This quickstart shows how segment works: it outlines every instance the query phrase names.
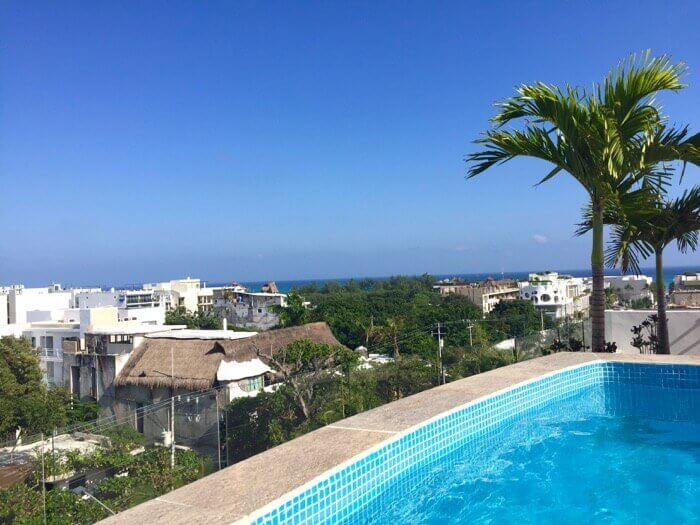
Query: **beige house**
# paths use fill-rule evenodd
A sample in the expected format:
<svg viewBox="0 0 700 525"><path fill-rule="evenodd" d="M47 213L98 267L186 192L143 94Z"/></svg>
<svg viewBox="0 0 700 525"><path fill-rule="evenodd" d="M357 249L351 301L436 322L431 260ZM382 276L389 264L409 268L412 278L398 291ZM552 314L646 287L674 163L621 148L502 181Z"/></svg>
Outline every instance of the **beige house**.
<svg viewBox="0 0 700 525"><path fill-rule="evenodd" d="M481 309L484 315L490 313L500 301L519 299L519 290L517 282L508 280L500 280L488 279L481 283L468 283L456 280L439 282L434 288L443 296L454 294L468 297L473 303Z"/></svg>

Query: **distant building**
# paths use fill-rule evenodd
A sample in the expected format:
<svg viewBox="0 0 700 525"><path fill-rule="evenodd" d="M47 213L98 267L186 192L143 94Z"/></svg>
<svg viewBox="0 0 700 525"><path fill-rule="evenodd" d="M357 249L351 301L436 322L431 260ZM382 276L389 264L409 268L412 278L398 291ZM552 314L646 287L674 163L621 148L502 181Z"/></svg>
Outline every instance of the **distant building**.
<svg viewBox="0 0 700 525"><path fill-rule="evenodd" d="M500 301L514 300L519 298L519 290L517 282L509 280L498 280L488 279L481 283L467 283L456 280L451 280L438 282L433 288L437 290L442 296L451 295L451 294L465 296L473 303L481 309L484 314L490 313Z"/></svg>
<svg viewBox="0 0 700 525"><path fill-rule="evenodd" d="M78 292L74 294L73 304L75 308L85 309L103 307L116 307L118 311L118 318L119 322L132 321L148 324L160 325L165 323L165 307L158 296L151 290L119 290L111 289L107 291L88 291Z"/></svg>
<svg viewBox="0 0 700 525"><path fill-rule="evenodd" d="M223 287L208 287L198 279L189 278L157 283L148 283L143 285L143 290L151 290L154 294L164 305L166 310L171 310L179 307L183 307L190 312L203 311L211 311L213 308L213 294L214 290L231 290L239 292L247 292L246 288L236 283Z"/></svg>
<svg viewBox="0 0 700 525"><path fill-rule="evenodd" d="M84 351L86 343L86 332L97 329L112 329L127 330L137 327L143 330L153 329L162 330L164 325L143 324L136 321L120 321L118 307L100 307L31 312L29 318L30 322L22 325L21 334L29 339L33 348L38 351L44 378L49 385L63 386L70 378L64 375L64 369L65 347Z"/></svg>
<svg viewBox="0 0 700 525"><path fill-rule="evenodd" d="M33 311L40 311L66 309L71 307L72 295L71 291L64 290L59 283L47 287L35 288L26 288L20 284L0 288L0 325L11 324L23 324L27 322L27 313Z"/></svg>
<svg viewBox="0 0 700 525"><path fill-rule="evenodd" d="M231 287L213 289L213 307L217 317L226 318L228 325L259 330L267 330L278 325L279 321L279 316L274 307L286 306L286 295L278 293L253 292L241 291L237 288Z"/></svg>
<svg viewBox="0 0 700 525"><path fill-rule="evenodd" d="M551 317L556 319L575 316L584 314L589 308L589 302L590 292L584 280L567 275L560 275L556 272L543 272L539 273L531 273L527 281L519 282L520 298L531 301L535 307Z"/></svg>
<svg viewBox="0 0 700 525"><path fill-rule="evenodd" d="M260 291L264 293L279 293L279 290L275 282L276 281L270 281L268 282L262 286Z"/></svg>
<svg viewBox="0 0 700 525"><path fill-rule="evenodd" d="M700 273L685 273L675 276L670 297L670 305L675 306L689 308L700 308Z"/></svg>
<svg viewBox="0 0 700 525"><path fill-rule="evenodd" d="M133 352L142 342L145 335L157 332L183 330L186 326L168 325L152 325L121 323L115 323L111 326L100 328L88 328L81 339L73 338L62 340L62 367L63 385L74 395L81 399L88 398L95 399L100 406L103 414L112 414L115 396L114 381Z"/></svg>
<svg viewBox="0 0 700 525"><path fill-rule="evenodd" d="M645 275L623 275L619 276L605 276L604 281L610 288L614 290L620 302L627 303L637 300L650 299L653 303L654 297L652 289L652 278Z"/></svg>

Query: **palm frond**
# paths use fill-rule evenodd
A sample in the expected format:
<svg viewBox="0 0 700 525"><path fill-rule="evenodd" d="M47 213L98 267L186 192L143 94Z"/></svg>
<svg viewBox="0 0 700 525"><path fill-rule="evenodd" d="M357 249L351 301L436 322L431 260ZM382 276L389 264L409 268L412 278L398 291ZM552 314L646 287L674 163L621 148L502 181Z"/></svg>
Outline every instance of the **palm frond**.
<svg viewBox="0 0 700 525"><path fill-rule="evenodd" d="M485 171L494 165L501 164L517 156L530 157L536 158L550 162L560 169L568 169L557 145L552 139L547 131L539 127L531 126L522 131L491 130L485 133L485 136L475 142L484 146L483 150L469 155L465 158L471 165L467 178L471 178ZM550 176L554 175L550 172Z"/></svg>

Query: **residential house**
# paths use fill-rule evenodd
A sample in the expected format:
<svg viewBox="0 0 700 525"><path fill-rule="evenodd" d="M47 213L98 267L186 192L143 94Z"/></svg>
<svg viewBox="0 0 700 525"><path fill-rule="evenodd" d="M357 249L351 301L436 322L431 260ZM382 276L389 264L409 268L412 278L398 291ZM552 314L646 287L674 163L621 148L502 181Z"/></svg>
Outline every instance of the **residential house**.
<svg viewBox="0 0 700 525"><path fill-rule="evenodd" d="M148 324L161 325L165 323L165 306L153 290L117 290L113 288L106 291L82 291L74 294L73 307L85 309L110 306L118 308L118 318L119 322L132 321Z"/></svg>
<svg viewBox="0 0 700 525"><path fill-rule="evenodd" d="M121 419L132 417L135 427L145 435L148 444L162 444L169 439L170 418L168 409L143 417L145 407L161 405L174 395L178 400L175 413L176 441L185 442L191 447L209 455L217 447L216 412L215 407L222 406L236 398L256 395L276 376L264 358L300 339L309 339L315 342L336 345L340 344L325 323L314 323L260 333L217 330L182 330L145 334L115 378L113 414Z"/></svg>
<svg viewBox="0 0 700 525"><path fill-rule="evenodd" d="M637 300L650 299L653 303L654 297L651 287L653 281L652 278L645 275L621 275L619 276L605 276L604 281L610 288L614 290L620 302L627 303Z"/></svg>
<svg viewBox="0 0 700 525"><path fill-rule="evenodd" d="M566 275L561 275L556 272L530 273L528 280L519 283L520 299L532 301L535 308L556 319L582 315L588 311L590 292L584 279Z"/></svg>
<svg viewBox="0 0 700 525"><path fill-rule="evenodd" d="M456 279L443 281L438 282L433 288L437 290L443 296L454 294L468 297L470 301L480 308L485 315L491 312L500 301L514 300L519 298L519 290L517 282L510 280L495 280L490 278L480 283L467 283Z"/></svg>
<svg viewBox="0 0 700 525"><path fill-rule="evenodd" d="M279 293L253 292L243 291L233 288L227 287L213 290L213 307L217 317L226 318L228 325L259 330L266 330L277 326L279 322L279 317L275 307L286 306L286 295Z"/></svg>

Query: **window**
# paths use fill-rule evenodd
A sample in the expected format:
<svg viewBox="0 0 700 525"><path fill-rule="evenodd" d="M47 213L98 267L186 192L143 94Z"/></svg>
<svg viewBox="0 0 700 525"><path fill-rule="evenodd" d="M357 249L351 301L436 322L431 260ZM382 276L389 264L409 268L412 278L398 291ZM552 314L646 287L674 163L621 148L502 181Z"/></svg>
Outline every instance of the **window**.
<svg viewBox="0 0 700 525"><path fill-rule="evenodd" d="M257 376L255 377L246 379L239 382L241 389L247 392L258 391L263 389L264 383L263 376Z"/></svg>
<svg viewBox="0 0 700 525"><path fill-rule="evenodd" d="M542 301L546 302L550 301L551 297L547 294L542 294L540 298Z"/></svg>
<svg viewBox="0 0 700 525"><path fill-rule="evenodd" d="M55 370L55 363L51 361L47 361L46 364L46 372L47 380L50 384L54 382Z"/></svg>
<svg viewBox="0 0 700 525"><path fill-rule="evenodd" d="M40 339L40 344L42 348L47 348L52 349L53 347L54 342L53 340L53 336L41 336Z"/></svg>
<svg viewBox="0 0 700 525"><path fill-rule="evenodd" d="M71 366L71 392L73 395L80 396L80 367L76 366Z"/></svg>
<svg viewBox="0 0 700 525"><path fill-rule="evenodd" d="M36 337L31 337L31 344L32 348L36 348Z"/></svg>
<svg viewBox="0 0 700 525"><path fill-rule="evenodd" d="M115 334L109 336L109 342L115 344L131 344L133 340L133 336L125 334Z"/></svg>

